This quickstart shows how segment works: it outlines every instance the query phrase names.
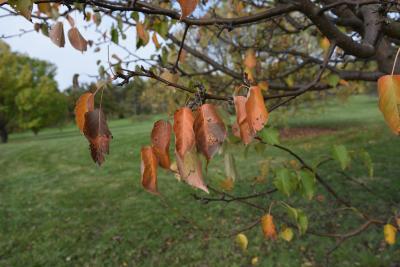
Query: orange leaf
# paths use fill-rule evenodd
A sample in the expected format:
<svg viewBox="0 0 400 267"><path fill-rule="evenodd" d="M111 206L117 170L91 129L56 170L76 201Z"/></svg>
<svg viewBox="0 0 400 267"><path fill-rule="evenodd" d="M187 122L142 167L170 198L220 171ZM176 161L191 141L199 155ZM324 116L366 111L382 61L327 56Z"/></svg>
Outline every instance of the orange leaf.
<svg viewBox="0 0 400 267"><path fill-rule="evenodd" d="M159 49L161 46L159 43L156 32L154 32L152 36L152 40L154 45L155 45L156 49Z"/></svg>
<svg viewBox="0 0 400 267"><path fill-rule="evenodd" d="M151 139L154 152L157 157L160 166L166 169L169 169L171 164L170 159L169 152L170 138L172 129L171 125L168 121L160 120L155 122L151 133Z"/></svg>
<svg viewBox="0 0 400 267"><path fill-rule="evenodd" d="M240 134L240 129L238 123L235 121L232 125L232 131L233 135L239 138L241 137Z"/></svg>
<svg viewBox="0 0 400 267"><path fill-rule="evenodd" d="M191 14L196 8L198 4L198 0L178 0L178 2L180 5L182 14L181 15L181 20L185 18Z"/></svg>
<svg viewBox="0 0 400 267"><path fill-rule="evenodd" d="M76 49L82 52L86 51L87 49L87 42L76 27L72 27L68 32L68 38L72 46Z"/></svg>
<svg viewBox="0 0 400 267"><path fill-rule="evenodd" d="M159 193L157 189L157 167L158 163L156 155L153 150L151 146L146 146L141 149L141 181L142 185L147 191L152 193L157 194Z"/></svg>
<svg viewBox="0 0 400 267"><path fill-rule="evenodd" d="M257 61L254 49L249 48L246 52L244 60L244 64L247 68L252 69L256 67Z"/></svg>
<svg viewBox="0 0 400 267"><path fill-rule="evenodd" d="M180 156L177 150L175 150L176 158L178 169L181 179L190 185L194 187L202 190L209 193L207 187L204 183L203 179L202 172L201 162L197 154L195 147L193 147L182 157Z"/></svg>
<svg viewBox="0 0 400 267"><path fill-rule="evenodd" d="M208 161L213 157L223 143L226 136L226 129L223 122L218 115L214 105L210 104L204 104L197 110L196 117L194 123L194 129L196 140L197 150L203 154Z"/></svg>
<svg viewBox="0 0 400 267"><path fill-rule="evenodd" d="M173 128L175 135L175 139L176 149L180 157L183 158L186 152L190 150L194 147L195 143L195 134L193 129L194 119L192 111L188 107L183 107L175 112L174 117L174 123Z"/></svg>
<svg viewBox="0 0 400 267"><path fill-rule="evenodd" d="M104 154L109 154L109 143L112 136L107 124L105 116L101 109L97 109L85 113L85 119L83 131L90 144L91 155L93 160L100 166L104 161Z"/></svg>
<svg viewBox="0 0 400 267"><path fill-rule="evenodd" d="M142 40L144 44L147 44L149 40L149 35L144 26L141 22L138 21L136 24L136 29L138 37Z"/></svg>
<svg viewBox="0 0 400 267"><path fill-rule="evenodd" d="M61 22L57 22L52 28L49 33L49 36L52 42L59 47L64 47L65 43L65 39L63 27L63 23Z"/></svg>
<svg viewBox="0 0 400 267"><path fill-rule="evenodd" d="M276 240L277 239L277 235L275 227L273 220L273 216L269 214L265 214L261 219L262 228L265 238L268 239Z"/></svg>
<svg viewBox="0 0 400 267"><path fill-rule="evenodd" d="M225 190L226 191L232 191L234 186L234 182L232 178L231 177L227 177L227 178L221 181L220 180L220 185L221 189Z"/></svg>
<svg viewBox="0 0 400 267"><path fill-rule="evenodd" d="M400 135L400 75L386 75L379 78L378 81L379 106L379 108L383 114L386 122L394 133L397 135Z"/></svg>
<svg viewBox="0 0 400 267"><path fill-rule="evenodd" d="M245 145L250 144L253 139L254 135L249 126L248 119L247 121L246 106L246 98L243 96L234 96L234 101L236 113L236 122L239 128L240 133L240 137Z"/></svg>
<svg viewBox="0 0 400 267"><path fill-rule="evenodd" d="M76 123L81 132L83 132L83 130L85 122L85 114L89 111L93 111L94 109L94 96L92 93L88 92L80 96L76 103L74 114L75 112L75 117Z"/></svg>
<svg viewBox="0 0 400 267"><path fill-rule="evenodd" d="M269 115L267 111L262 93L258 86L252 86L249 90L247 98L246 105L245 103L246 111L247 121L252 132L256 133L256 132L260 131L264 127L267 122Z"/></svg>

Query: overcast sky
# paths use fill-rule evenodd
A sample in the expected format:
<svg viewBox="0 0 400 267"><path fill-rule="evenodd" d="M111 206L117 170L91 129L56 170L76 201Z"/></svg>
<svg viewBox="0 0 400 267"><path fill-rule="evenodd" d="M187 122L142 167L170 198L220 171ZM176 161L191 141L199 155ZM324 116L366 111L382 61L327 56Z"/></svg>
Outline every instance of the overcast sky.
<svg viewBox="0 0 400 267"><path fill-rule="evenodd" d="M65 48L60 48L53 44L50 39L39 32L31 32L18 37L4 39L11 47L13 51L24 53L32 57L49 61L57 66L57 74L56 78L60 91L71 85L73 76L76 72L80 74L79 82L92 81L94 79L87 76L97 74L98 67L96 64L97 59L107 63L107 46L103 46L100 52L95 53L93 48L88 47L88 51L83 53L71 47L67 39ZM13 16L1 18L0 36L5 36L17 33L22 29L29 30L33 29L33 24L21 16ZM135 29L131 28L127 34L128 38L124 41L119 41L133 52L143 58L148 58L151 53L155 51L153 44L149 44L146 48L142 48L138 50L135 49L136 39ZM85 30L83 27L81 14L71 14L75 19L78 28L86 39L96 40L99 36L95 31L95 26ZM122 58L127 55L125 51L114 45L110 45L110 55L115 53ZM102 22L102 30L109 29L111 22L106 20ZM64 22L64 29L66 36L70 25L66 22ZM0 15L6 14L4 11L0 10ZM60 21L66 21L62 18Z"/></svg>

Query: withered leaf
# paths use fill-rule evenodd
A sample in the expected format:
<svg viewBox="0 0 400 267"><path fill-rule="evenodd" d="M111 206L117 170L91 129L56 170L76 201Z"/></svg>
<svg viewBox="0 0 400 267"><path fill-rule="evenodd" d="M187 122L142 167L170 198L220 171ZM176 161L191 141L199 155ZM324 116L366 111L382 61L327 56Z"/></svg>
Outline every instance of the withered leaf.
<svg viewBox="0 0 400 267"><path fill-rule="evenodd" d="M94 109L94 96L92 93L88 92L80 96L76 103L74 113L75 113L75 117L76 123L81 132L83 132L83 130L85 122L85 114L89 111L93 111Z"/></svg>
<svg viewBox="0 0 400 267"><path fill-rule="evenodd" d="M172 128L171 124L168 121L160 120L155 122L151 133L151 140L154 152L156 154L160 166L166 169L170 169L171 162L170 159L169 152L170 140Z"/></svg>
<svg viewBox="0 0 400 267"><path fill-rule="evenodd" d="M87 42L76 27L72 27L68 32L68 38L72 46L76 49L82 52L86 51L87 49Z"/></svg>
<svg viewBox="0 0 400 267"><path fill-rule="evenodd" d="M194 123L194 119L192 111L188 107L183 107L176 111L174 115L174 123L173 128L175 135L175 143L177 152L182 159L186 152L190 150L194 147L195 143L195 134L193 128Z"/></svg>
<svg viewBox="0 0 400 267"><path fill-rule="evenodd" d="M148 146L141 148L141 183L144 189L145 189L149 192L156 194L158 194L157 183L157 166L158 162L156 154L154 152L153 148L149 146Z"/></svg>
<svg viewBox="0 0 400 267"><path fill-rule="evenodd" d="M75 22L73 18L68 14L67 14L66 18L69 23L72 29L73 28L75 27Z"/></svg>
<svg viewBox="0 0 400 267"><path fill-rule="evenodd" d="M190 185L194 187L202 190L209 193L208 189L203 180L201 161L199 157L194 146L190 150L185 153L183 157L180 156L177 150L175 150L176 158L178 169L181 179Z"/></svg>
<svg viewBox="0 0 400 267"><path fill-rule="evenodd" d="M240 134L240 137L245 145L250 144L254 137L254 132L251 130L247 119L246 108L246 97L242 96L234 96L234 102L236 113L236 122L238 126Z"/></svg>
<svg viewBox="0 0 400 267"><path fill-rule="evenodd" d="M194 123L194 131L195 133L197 150L203 154L208 161L213 157L220 147L224 141L226 136L226 129L221 119L218 114L214 105L210 104L204 104L196 111L196 117Z"/></svg>
<svg viewBox="0 0 400 267"><path fill-rule="evenodd" d="M112 137L111 133L108 127L105 115L101 109L97 109L85 113L85 119L83 131L90 144L91 155L93 160L100 166L105 160L104 155L109 153L109 143Z"/></svg>
<svg viewBox="0 0 400 267"><path fill-rule="evenodd" d="M196 8L198 4L198 0L178 0L179 5L180 3L181 11L181 19L183 19L190 15Z"/></svg>
<svg viewBox="0 0 400 267"><path fill-rule="evenodd" d="M263 96L261 90L258 86L252 86L249 90L247 100L245 105L246 107L246 118L250 128L253 133L257 132L264 128L264 127L267 122L269 115L266 108Z"/></svg>
<svg viewBox="0 0 400 267"><path fill-rule="evenodd" d="M59 47L64 47L65 43L65 39L63 27L63 23L61 22L57 22L51 29L49 33L49 36L52 42Z"/></svg>

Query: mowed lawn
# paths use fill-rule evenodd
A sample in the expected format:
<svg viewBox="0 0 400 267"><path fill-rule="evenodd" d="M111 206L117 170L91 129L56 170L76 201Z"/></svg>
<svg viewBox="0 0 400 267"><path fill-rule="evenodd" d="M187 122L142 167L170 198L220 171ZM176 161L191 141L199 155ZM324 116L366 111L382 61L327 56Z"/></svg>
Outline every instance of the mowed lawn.
<svg viewBox="0 0 400 267"><path fill-rule="evenodd" d="M144 192L140 185L140 147L149 143L149 136L153 122L162 116L113 121L109 123L114 138L110 148L111 153L102 167L98 167L91 161L87 142L74 126L58 129L47 129L35 136L30 133L12 134L8 144L0 145L0 266L250 266L252 257L258 257L258 266L323 266L326 262L326 252L336 244L334 240L309 234L300 237L297 232L291 243L281 240L274 242L264 240L259 225L246 233L249 240L248 250L243 252L238 248L230 234L254 221L261 215L260 211L238 203L211 202L205 205L194 199L193 194L206 195L176 180L175 175L159 170L159 188L162 198ZM394 215L400 201L400 138L393 135L385 125L377 107L377 98L368 96L356 96L345 103L329 102L324 109L314 107L290 114L289 126L302 129L289 134L281 142L311 163L330 156L332 145L345 144L352 153L362 148L369 152L374 163L374 177L369 177L362 161L353 161L349 174L353 180L340 176L338 163L329 162L321 167L320 173L344 199L351 199L353 205L384 221ZM400 245L388 246L383 243L383 227L371 226L366 232L343 243L330 257L331 266L398 266L400 262ZM251 146L247 152L240 147L235 154L240 176L231 194L246 195L272 188L274 167L294 159L289 155L268 145L264 151L259 153ZM290 199L275 193L277 198L305 211L310 221L309 231L343 233L358 227L364 220L337 204L322 187L317 186L318 200L306 201L297 196ZM209 164L206 180L216 188L224 175L224 166L220 155ZM254 178L259 175L259 162L270 158L272 165L269 176L263 183L255 183ZM285 220L289 220L283 208L277 203L272 209L278 229ZM269 206L271 200L269 196L252 201L263 206ZM277 122L276 114L271 114L271 123ZM296 136L304 130L312 135ZM370 194L359 182L373 190Z"/></svg>

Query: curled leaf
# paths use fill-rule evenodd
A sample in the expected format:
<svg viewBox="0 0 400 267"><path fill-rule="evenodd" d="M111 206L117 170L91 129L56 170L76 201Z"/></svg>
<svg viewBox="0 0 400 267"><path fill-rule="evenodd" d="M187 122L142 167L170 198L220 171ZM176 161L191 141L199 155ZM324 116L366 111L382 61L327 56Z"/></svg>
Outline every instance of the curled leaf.
<svg viewBox="0 0 400 267"><path fill-rule="evenodd" d="M148 146L141 148L141 183L143 187L143 188L152 193L157 194L158 194L157 185L157 169L158 161L155 153L154 152L153 148L149 146Z"/></svg>
<svg viewBox="0 0 400 267"><path fill-rule="evenodd" d="M248 240L245 234L241 233L237 235L235 239L236 242L243 251L246 251L248 246Z"/></svg>
<svg viewBox="0 0 400 267"><path fill-rule="evenodd" d="M192 147L192 149L186 152L182 158L177 151L175 151L177 164L179 173L182 180L183 180L190 185L194 187L202 190L209 194L209 192L203 180L202 170L200 158L198 156L195 147Z"/></svg>
<svg viewBox="0 0 400 267"><path fill-rule="evenodd" d="M396 227L395 227L391 224L386 224L384 227L384 236L386 243L390 245L394 245L396 241L396 235L397 231Z"/></svg>
<svg viewBox="0 0 400 267"><path fill-rule="evenodd" d="M93 160L100 166L105 160L104 155L109 153L109 143L112 137L111 133L108 127L105 116L101 109L97 109L85 113L85 119L83 131L90 144L91 155Z"/></svg>
<svg viewBox="0 0 400 267"><path fill-rule="evenodd" d="M270 214L265 214L261 219L262 228L264 235L265 238L268 239L276 240L277 239L277 235L275 227L273 220L273 216Z"/></svg>
<svg viewBox="0 0 400 267"><path fill-rule="evenodd" d="M171 164L169 153L170 139L172 128L171 124L168 121L160 120L155 122L151 133L151 140L154 152L158 159L159 165L165 169L169 169Z"/></svg>
<svg viewBox="0 0 400 267"><path fill-rule="evenodd" d="M246 108L246 98L243 96L235 96L234 98L234 102L236 113L236 122L238 126L240 133L240 137L245 145L250 144L254 137L254 133L251 130L247 119Z"/></svg>
<svg viewBox="0 0 400 267"><path fill-rule="evenodd" d="M51 29L49 33L49 36L52 42L56 45L60 47L64 47L65 43L65 39L63 27L63 23L61 22L57 22Z"/></svg>
<svg viewBox="0 0 400 267"><path fill-rule="evenodd" d="M183 107L176 111L174 115L174 122L173 129L175 134L175 138L176 150L180 158L184 157L185 153L193 148L195 144L195 134L193 128L194 123L194 119L192 111L188 107Z"/></svg>
<svg viewBox="0 0 400 267"><path fill-rule="evenodd" d="M197 110L196 117L194 123L194 129L196 141L197 149L199 151L205 156L208 162L212 158L221 146L226 136L226 129L223 122L217 113L215 106L211 104L204 104Z"/></svg>
<svg viewBox="0 0 400 267"><path fill-rule="evenodd" d="M83 132L83 130L85 122L85 114L90 111L94 111L94 96L92 93L88 92L80 96L76 103L74 113L75 113L75 117L76 123L81 132Z"/></svg>
<svg viewBox="0 0 400 267"><path fill-rule="evenodd" d="M391 129L396 135L400 135L400 75L386 75L379 78L378 81L379 106L380 110L384 116L386 122Z"/></svg>
<svg viewBox="0 0 400 267"><path fill-rule="evenodd" d="M190 15L196 8L196 7L198 4L198 0L178 0L179 5L180 3L181 11L181 18L179 19L183 19Z"/></svg>
<svg viewBox="0 0 400 267"><path fill-rule="evenodd" d="M269 115L267 111L262 93L258 86L252 86L249 90L247 100L245 105L246 107L246 115L247 121L251 130L251 131L255 133L259 131L264 127L267 122Z"/></svg>
<svg viewBox="0 0 400 267"><path fill-rule="evenodd" d="M72 46L76 49L82 52L86 51L87 49L87 45L88 43L80 33L78 29L75 26L68 31L68 38Z"/></svg>

